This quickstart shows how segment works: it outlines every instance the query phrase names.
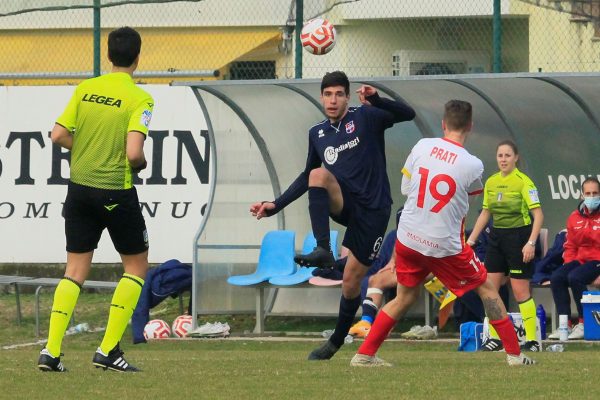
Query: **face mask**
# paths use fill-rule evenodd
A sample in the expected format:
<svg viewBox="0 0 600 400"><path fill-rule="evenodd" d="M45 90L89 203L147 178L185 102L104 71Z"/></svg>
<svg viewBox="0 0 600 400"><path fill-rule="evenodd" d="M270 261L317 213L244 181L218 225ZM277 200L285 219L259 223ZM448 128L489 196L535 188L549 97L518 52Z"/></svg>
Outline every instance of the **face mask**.
<svg viewBox="0 0 600 400"><path fill-rule="evenodd" d="M595 212L600 206L600 196L596 197L584 197L583 201L587 209L591 212Z"/></svg>

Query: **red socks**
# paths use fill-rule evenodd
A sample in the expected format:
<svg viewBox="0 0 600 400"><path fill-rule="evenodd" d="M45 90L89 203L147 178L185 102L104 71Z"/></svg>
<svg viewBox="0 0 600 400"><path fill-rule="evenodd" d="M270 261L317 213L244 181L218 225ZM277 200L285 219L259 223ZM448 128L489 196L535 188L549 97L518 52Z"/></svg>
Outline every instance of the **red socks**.
<svg viewBox="0 0 600 400"><path fill-rule="evenodd" d="M508 316L501 320L488 321L495 329L498 335L502 342L504 347L507 354L516 355L521 354L518 339L515 332L513 324Z"/></svg>
<svg viewBox="0 0 600 400"><path fill-rule="evenodd" d="M382 310L378 314L371 328L367 337L358 350L359 354L374 356L383 342L387 337L397 321L393 319Z"/></svg>
<svg viewBox="0 0 600 400"><path fill-rule="evenodd" d="M378 314L367 337L358 350L359 354L374 356L383 342L387 337L397 321L393 319L382 310ZM490 322L497 332L502 341L507 354L516 355L520 355L520 349L518 340L511 320L507 316L504 319L491 321Z"/></svg>

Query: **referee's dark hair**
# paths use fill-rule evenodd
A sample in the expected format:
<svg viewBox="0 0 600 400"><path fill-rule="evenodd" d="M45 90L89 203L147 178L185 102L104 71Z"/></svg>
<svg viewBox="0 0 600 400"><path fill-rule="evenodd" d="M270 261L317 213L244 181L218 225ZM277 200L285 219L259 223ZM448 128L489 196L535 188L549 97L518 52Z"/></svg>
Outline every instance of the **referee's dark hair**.
<svg viewBox="0 0 600 400"><path fill-rule="evenodd" d="M472 105L468 102L460 100L450 100L445 105L443 120L444 120L448 129L452 131L459 131L464 132L469 129L472 119Z"/></svg>
<svg viewBox="0 0 600 400"><path fill-rule="evenodd" d="M113 65L120 67L129 67L136 61L141 49L141 38L138 32L132 28L128 27L121 27L109 33L108 40L108 56Z"/></svg>
<svg viewBox="0 0 600 400"><path fill-rule="evenodd" d="M502 146L507 146L511 147L512 150L515 155L519 155L519 151L517 145L511 140L507 139L498 143L496 150L497 150Z"/></svg>
<svg viewBox="0 0 600 400"><path fill-rule="evenodd" d="M347 96L349 95L349 91L350 85L349 80L345 73L341 71L335 71L328 73L326 73L322 79L321 86L321 94L324 89L329 87L336 86L343 86Z"/></svg>

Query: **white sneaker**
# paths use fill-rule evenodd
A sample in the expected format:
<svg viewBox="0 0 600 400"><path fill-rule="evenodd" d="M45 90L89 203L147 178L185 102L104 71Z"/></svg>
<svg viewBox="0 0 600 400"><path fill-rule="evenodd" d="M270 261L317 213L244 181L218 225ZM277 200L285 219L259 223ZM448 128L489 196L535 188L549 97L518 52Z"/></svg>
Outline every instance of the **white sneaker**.
<svg viewBox="0 0 600 400"><path fill-rule="evenodd" d="M410 331L403 334L401 336L407 339L426 340L433 339L437 337L437 326L433 327L433 328L427 325L423 326L419 326L413 327Z"/></svg>
<svg viewBox="0 0 600 400"><path fill-rule="evenodd" d="M559 329L557 329L551 334L546 337L550 340L560 340L560 334ZM569 326L568 331L568 333L571 334L572 330Z"/></svg>
<svg viewBox="0 0 600 400"><path fill-rule="evenodd" d="M568 340L579 340L584 339L584 327L583 323L578 323L578 324L574 326L571 332L568 336Z"/></svg>
<svg viewBox="0 0 600 400"><path fill-rule="evenodd" d="M431 327L427 325L425 325L420 330L416 332L415 337L418 340L426 340L433 339L437 338L438 334L437 330L437 326Z"/></svg>
<svg viewBox="0 0 600 400"><path fill-rule="evenodd" d="M525 355L525 354L522 353L517 356L515 355L507 354L507 361L510 367L511 366L533 365L537 363L532 359Z"/></svg>
<svg viewBox="0 0 600 400"><path fill-rule="evenodd" d="M230 327L227 322L220 325L223 330L222 334L224 338L230 336Z"/></svg>
<svg viewBox="0 0 600 400"><path fill-rule="evenodd" d="M227 323L214 322L216 323L206 323L203 325L188 333L188 336L193 337L226 337L230 335L230 327Z"/></svg>
<svg viewBox="0 0 600 400"><path fill-rule="evenodd" d="M415 332L421 329L421 326L419 325L415 325L410 328L410 330L401 334L401 337L406 338L413 338Z"/></svg>
<svg viewBox="0 0 600 400"><path fill-rule="evenodd" d="M356 367L390 367L393 365L376 356L372 356L356 353L350 363L351 366Z"/></svg>

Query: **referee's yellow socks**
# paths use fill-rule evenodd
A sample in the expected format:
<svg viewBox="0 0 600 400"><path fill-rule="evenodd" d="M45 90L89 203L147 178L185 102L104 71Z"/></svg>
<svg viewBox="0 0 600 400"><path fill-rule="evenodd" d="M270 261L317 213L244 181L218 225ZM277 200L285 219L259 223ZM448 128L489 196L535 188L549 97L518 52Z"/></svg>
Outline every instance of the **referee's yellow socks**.
<svg viewBox="0 0 600 400"><path fill-rule="evenodd" d="M55 290L53 304L50 319L48 341L45 347L53 357L60 357L61 347L63 338L77 301L81 289L79 284L72 280L65 277L60 281Z"/></svg>
<svg viewBox="0 0 600 400"><path fill-rule="evenodd" d="M521 313L527 341L533 341L537 340L536 335L537 320L536 313L536 306L533 298L531 296L529 299L523 302L519 303L519 308Z"/></svg>
<svg viewBox="0 0 600 400"><path fill-rule="evenodd" d="M103 353L107 354L115 347L122 337L139 299L144 281L144 280L136 276L124 273L115 290L111 303L108 321L106 331L102 342L100 348Z"/></svg>

